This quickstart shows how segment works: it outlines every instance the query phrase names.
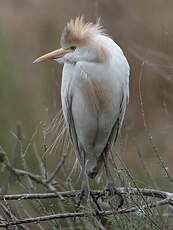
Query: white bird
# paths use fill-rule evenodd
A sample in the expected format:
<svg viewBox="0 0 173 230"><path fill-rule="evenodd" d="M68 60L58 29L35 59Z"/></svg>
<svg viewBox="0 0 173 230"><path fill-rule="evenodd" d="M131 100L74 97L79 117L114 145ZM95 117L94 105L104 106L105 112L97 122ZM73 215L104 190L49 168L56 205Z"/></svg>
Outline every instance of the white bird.
<svg viewBox="0 0 173 230"><path fill-rule="evenodd" d="M61 96L63 112L66 124L82 170L82 176L81 195L88 195L89 189L88 176L93 179L104 166L108 180L107 188L111 191L116 191L113 179L107 164L109 151L112 145L117 139L124 117L129 97L129 65L120 47L108 36L104 32L102 26L98 23L94 24L90 22L85 23L82 17L70 21L65 27L61 37L61 44L62 48L42 56L35 60L34 63L52 59L60 63L64 63L62 78Z"/></svg>

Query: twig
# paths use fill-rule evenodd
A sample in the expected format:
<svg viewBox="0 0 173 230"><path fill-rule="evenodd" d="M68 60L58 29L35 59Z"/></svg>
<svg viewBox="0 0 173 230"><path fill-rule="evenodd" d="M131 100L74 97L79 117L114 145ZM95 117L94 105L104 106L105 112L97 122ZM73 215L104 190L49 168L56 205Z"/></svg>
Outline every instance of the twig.
<svg viewBox="0 0 173 230"><path fill-rule="evenodd" d="M34 181L38 183L44 184L42 180L41 181L41 176L39 175L37 175L27 171L15 168L14 169L8 161L7 164L7 169L14 173L16 176L27 176Z"/></svg>
<svg viewBox="0 0 173 230"><path fill-rule="evenodd" d="M20 143L22 139L21 128L20 124L17 124L16 129L16 134L12 132L11 133L16 139L16 141L15 145L14 150L11 155L12 156L11 159L11 164L14 168L18 158L18 154L20 151L21 144ZM2 194L7 193L9 186L11 174L11 171L7 172L6 172L3 184L2 191L0 192L4 193ZM4 150L3 153L4 153L6 157L5 159L7 158L7 154Z"/></svg>
<svg viewBox="0 0 173 230"><path fill-rule="evenodd" d="M35 141L34 140L32 147L33 147L33 151L37 160L38 164L38 168L40 172L40 173L42 176L43 178L44 176L44 171L45 173L44 165L40 156L38 152L37 145Z"/></svg>
<svg viewBox="0 0 173 230"><path fill-rule="evenodd" d="M56 191L56 189L53 185L52 183L48 183L47 180L46 180L41 176L43 175L34 174L30 172L23 170L15 168L13 168L7 158L6 163L6 168L10 171L14 173L17 177L22 176L26 176L28 177L37 183L42 185L48 189L48 190L52 192Z"/></svg>
<svg viewBox="0 0 173 230"><path fill-rule="evenodd" d="M11 225L18 225L26 223L31 223L35 222L38 223L42 221L47 221L55 219L71 218L82 217L87 217L91 216L91 213L77 212L73 213L70 213L56 214L45 216L38 217L32 218L28 218L12 221L11 221L8 223L6 223L0 224L0 227L7 227ZM114 214L114 215L121 214L136 212L139 211L137 212L144 214L145 216L145 209L152 208L158 206L169 204L172 200L173 198L167 198L160 201L158 201L152 204L146 205L141 206L140 208L138 207L134 207L122 209L114 212L109 210L110 211L97 211L97 213L93 213L93 216L106 216Z"/></svg>
<svg viewBox="0 0 173 230"><path fill-rule="evenodd" d="M141 113L144 127L146 132L149 139L149 143L150 143L152 148L153 148L155 154L158 159L161 166L166 175L170 182L171 181L173 184L173 179L169 173L166 166L165 167L165 163L161 156L161 155L157 147L154 143L153 141L153 137L151 133L150 132L145 116L143 101L142 92L141 84L142 80L143 72L143 68L145 64L145 61L143 61L141 65L141 68L139 78L139 87L138 85L139 91L139 98Z"/></svg>
<svg viewBox="0 0 173 230"><path fill-rule="evenodd" d="M4 215L5 218L6 216L6 220L1 220L0 221L0 225L1 223L1 221L4 222L2 221L6 221L8 224L8 229L11 230L15 230L19 229L16 227L12 227L12 226L11 222L19 220L16 218L16 217L11 211L8 206L6 206L1 203L0 205L0 209L1 209ZM28 228L27 228L23 225L19 226L21 227L21 230L28 230Z"/></svg>
<svg viewBox="0 0 173 230"><path fill-rule="evenodd" d="M19 150L20 154L21 161L22 167L22 169L26 171L28 170L26 158L26 154L28 151L30 145L29 143L25 150L24 151L23 141L23 137L21 129L21 126L20 128L21 138L19 140L20 148L20 152ZM34 188L31 178L28 176L26 176L27 182L28 180L28 185L29 185L28 187L32 190ZM36 136L34 134L32 138Z"/></svg>
<svg viewBox="0 0 173 230"><path fill-rule="evenodd" d="M149 169L145 160L143 156L137 143L136 142L135 138L133 137L132 136L132 140L136 149L137 154L144 170L146 173L146 177L147 175L148 179L150 179L152 183L153 184L155 189L158 189L158 185L157 184L154 180L152 174Z"/></svg>
<svg viewBox="0 0 173 230"><path fill-rule="evenodd" d="M80 190L74 190L72 191L61 192L51 193L44 193L26 194L22 194L4 195L0 195L0 200L14 200L33 199L38 199L57 198L61 197L66 198L75 197L79 195L80 194ZM129 195L140 195L142 194L144 196L152 197L164 199L168 198L173 199L173 193L163 191L159 190L152 189L134 188L128 188L121 187L117 188L117 190L120 194ZM93 195L100 196L104 195L104 191L100 190L93 190Z"/></svg>
<svg viewBox="0 0 173 230"><path fill-rule="evenodd" d="M65 153L64 153L59 163L52 174L50 176L47 180L46 183L50 183L54 178L58 172L64 164L67 154Z"/></svg>

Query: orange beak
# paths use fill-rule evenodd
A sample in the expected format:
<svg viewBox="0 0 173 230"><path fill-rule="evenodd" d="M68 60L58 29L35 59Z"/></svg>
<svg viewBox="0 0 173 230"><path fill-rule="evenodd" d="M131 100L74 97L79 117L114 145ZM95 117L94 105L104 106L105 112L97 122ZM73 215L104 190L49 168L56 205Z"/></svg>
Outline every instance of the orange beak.
<svg viewBox="0 0 173 230"><path fill-rule="evenodd" d="M66 54L72 51L70 50L66 50L62 48L61 48L57 50L56 50L42 56L41 56L34 61L33 63L36 63L52 59L56 59L62 57Z"/></svg>

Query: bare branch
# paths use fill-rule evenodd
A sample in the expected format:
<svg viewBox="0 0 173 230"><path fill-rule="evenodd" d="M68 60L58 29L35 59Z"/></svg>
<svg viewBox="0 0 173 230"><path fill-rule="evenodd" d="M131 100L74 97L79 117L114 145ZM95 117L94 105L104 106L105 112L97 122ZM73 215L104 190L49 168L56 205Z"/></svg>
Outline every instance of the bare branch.
<svg viewBox="0 0 173 230"><path fill-rule="evenodd" d="M52 181L58 172L64 164L67 154L65 153L64 153L59 163L52 174L50 176L47 180L46 182L49 183Z"/></svg>
<svg viewBox="0 0 173 230"><path fill-rule="evenodd" d="M50 192L55 192L56 190L56 189L52 183L47 182L47 180L46 180L41 176L43 175L34 174L28 171L23 170L15 168L13 168L8 159L7 157L5 164L6 162L6 168L10 171L14 173L14 175L16 175L18 177L22 176L26 176L35 182L42 185L47 188Z"/></svg>
<svg viewBox="0 0 173 230"><path fill-rule="evenodd" d="M11 223L10 222L16 221L18 220L14 214L13 214L7 204L6 206L1 203L0 206L0 208L3 214L6 219L7 220L0 220L0 224L5 221L6 222L8 223L8 229L11 230L16 230L19 228L15 227L12 227ZM28 230L28 228L22 225L20 226L22 230Z"/></svg>
<svg viewBox="0 0 173 230"><path fill-rule="evenodd" d="M8 161L7 163L7 169L14 173L16 176L27 176L34 181L38 183L42 183L43 185L43 181L41 180L41 176L39 175L37 175L27 171L15 168L14 169Z"/></svg>
<svg viewBox="0 0 173 230"><path fill-rule="evenodd" d="M74 190L72 191L61 192L51 193L43 193L27 194L23 194L5 195L0 195L0 200L14 200L33 199L38 199L57 198L61 197L66 198L75 197L79 195L80 194L80 190ZM134 188L128 188L121 187L117 188L118 192L125 195L137 195L137 196L141 195L151 197L159 198L164 199L168 198L173 200L173 193L163 191L159 190L152 189ZM104 191L100 190L93 190L93 195L100 196L104 195Z"/></svg>
<svg viewBox="0 0 173 230"><path fill-rule="evenodd" d="M0 227L7 227L13 225L18 225L26 223L31 223L36 222L47 221L55 219L70 218L83 217L87 217L91 216L91 213L92 212L86 213L88 212L76 212L74 213L70 213L56 214L45 216L38 217L32 218L28 218L12 221L6 223L0 224ZM114 215L121 214L130 213L134 212L141 213L145 215L145 209L151 208L155 207L172 203L173 199L172 197L170 198L171 197L147 205L140 206L142 207L138 208L140 207L134 207L122 209L119 210L114 212L115 211L99 211L92 213L93 216L106 216L114 214Z"/></svg>

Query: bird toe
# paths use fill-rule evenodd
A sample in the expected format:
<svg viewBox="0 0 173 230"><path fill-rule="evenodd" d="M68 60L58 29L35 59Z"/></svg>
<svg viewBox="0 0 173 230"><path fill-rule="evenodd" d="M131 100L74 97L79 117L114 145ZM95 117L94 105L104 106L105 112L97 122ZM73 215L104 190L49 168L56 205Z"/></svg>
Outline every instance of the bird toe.
<svg viewBox="0 0 173 230"><path fill-rule="evenodd" d="M111 201L109 202L112 207L116 207L119 208L123 205L124 201L124 199L122 195L117 189L114 184L108 184L104 190L105 193L109 192L109 194L111 197ZM115 195L118 195L118 202L117 199L115 197Z"/></svg>

